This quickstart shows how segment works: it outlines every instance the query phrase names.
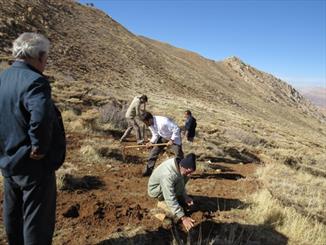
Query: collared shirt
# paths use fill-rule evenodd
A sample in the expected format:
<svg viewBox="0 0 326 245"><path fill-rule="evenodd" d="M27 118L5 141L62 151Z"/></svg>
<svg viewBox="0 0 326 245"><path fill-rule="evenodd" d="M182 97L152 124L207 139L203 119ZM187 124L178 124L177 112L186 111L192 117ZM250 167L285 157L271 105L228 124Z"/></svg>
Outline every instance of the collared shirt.
<svg viewBox="0 0 326 245"><path fill-rule="evenodd" d="M170 119L166 117L160 116L153 116L153 124L148 128L151 130L152 136L150 142L155 144L159 137L163 137L165 139L169 140L173 140L175 144L180 145L182 144L181 138L180 129L175 122Z"/></svg>

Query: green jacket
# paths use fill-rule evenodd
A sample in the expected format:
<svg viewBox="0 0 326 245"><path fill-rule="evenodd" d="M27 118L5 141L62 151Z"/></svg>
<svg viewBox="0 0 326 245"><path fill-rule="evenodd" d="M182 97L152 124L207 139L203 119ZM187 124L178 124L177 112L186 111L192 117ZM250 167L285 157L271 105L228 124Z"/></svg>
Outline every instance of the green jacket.
<svg viewBox="0 0 326 245"><path fill-rule="evenodd" d="M153 172L149 179L148 186L148 194L150 197L159 198L159 199L163 198L169 208L170 208L171 212L179 218L183 217L185 214L183 209L180 205L178 201L177 197L181 197L185 198L187 195L185 185L188 179L187 177L181 175L177 166L177 164L174 157L165 161L158 166Z"/></svg>

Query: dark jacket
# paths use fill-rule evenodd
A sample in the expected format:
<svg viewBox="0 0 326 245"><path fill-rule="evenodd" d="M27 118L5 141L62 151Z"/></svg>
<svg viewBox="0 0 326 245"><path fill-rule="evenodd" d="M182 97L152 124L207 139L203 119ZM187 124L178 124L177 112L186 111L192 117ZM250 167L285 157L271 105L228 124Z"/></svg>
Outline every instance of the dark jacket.
<svg viewBox="0 0 326 245"><path fill-rule="evenodd" d="M0 74L0 167L4 176L38 174L53 171L59 168L64 161L66 148L65 135L61 116L59 111L55 106L51 98L51 89L48 80L34 68L25 63L17 60L12 66ZM42 160L33 160L29 156L32 146L39 148L39 152L46 155Z"/></svg>
<svg viewBox="0 0 326 245"><path fill-rule="evenodd" d="M185 123L185 130L188 131L187 137L190 138L194 138L195 136L195 130L197 125L196 120L191 114L187 119Z"/></svg>

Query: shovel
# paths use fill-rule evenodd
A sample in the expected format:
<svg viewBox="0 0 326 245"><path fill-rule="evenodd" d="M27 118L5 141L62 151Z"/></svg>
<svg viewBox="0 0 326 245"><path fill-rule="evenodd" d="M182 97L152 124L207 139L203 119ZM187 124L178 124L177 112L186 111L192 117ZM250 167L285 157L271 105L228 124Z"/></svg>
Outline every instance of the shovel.
<svg viewBox="0 0 326 245"><path fill-rule="evenodd" d="M122 146L121 148L123 159L124 161L125 159L125 154L126 156L125 151L126 149L137 148L147 148L147 146L145 145L130 145L126 146ZM157 144L153 144L150 146L168 146L168 143L159 143Z"/></svg>

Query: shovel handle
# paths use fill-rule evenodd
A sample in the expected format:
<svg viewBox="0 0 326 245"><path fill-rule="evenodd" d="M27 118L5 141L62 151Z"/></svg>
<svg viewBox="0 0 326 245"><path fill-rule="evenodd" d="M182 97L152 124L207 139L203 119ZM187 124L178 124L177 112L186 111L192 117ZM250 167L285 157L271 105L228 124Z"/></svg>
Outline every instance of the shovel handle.
<svg viewBox="0 0 326 245"><path fill-rule="evenodd" d="M139 148L148 147L145 145L128 145L130 146L126 146L122 147L125 149L130 148ZM161 143L157 144L153 144L150 146L166 146L169 144L165 143Z"/></svg>

